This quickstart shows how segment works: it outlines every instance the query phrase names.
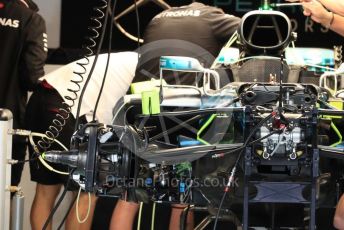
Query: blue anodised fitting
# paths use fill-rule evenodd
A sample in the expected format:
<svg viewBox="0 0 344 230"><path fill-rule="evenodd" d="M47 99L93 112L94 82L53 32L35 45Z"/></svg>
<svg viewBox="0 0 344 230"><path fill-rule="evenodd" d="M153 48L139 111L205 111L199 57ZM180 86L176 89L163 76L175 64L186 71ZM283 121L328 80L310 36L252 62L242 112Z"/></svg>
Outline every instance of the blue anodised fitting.
<svg viewBox="0 0 344 230"><path fill-rule="evenodd" d="M179 189L180 193L184 193L185 191L185 183L184 182L180 182L179 187Z"/></svg>
<svg viewBox="0 0 344 230"><path fill-rule="evenodd" d="M145 185L148 186L152 185L153 181L152 178L146 178L145 181Z"/></svg>

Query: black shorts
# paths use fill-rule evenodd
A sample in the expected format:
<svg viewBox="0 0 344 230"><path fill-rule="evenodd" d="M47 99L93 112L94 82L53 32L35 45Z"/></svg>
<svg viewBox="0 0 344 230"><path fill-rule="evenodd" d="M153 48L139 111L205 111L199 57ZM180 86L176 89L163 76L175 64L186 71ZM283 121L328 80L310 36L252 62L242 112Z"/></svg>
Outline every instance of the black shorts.
<svg viewBox="0 0 344 230"><path fill-rule="evenodd" d="M40 85L30 98L27 107L25 121L27 127L25 128L34 132L45 133L48 129L52 122L58 112L59 108L63 108L63 99L55 89L51 88L47 88L41 85ZM48 185L65 184L68 179L68 175L57 174L57 173L51 171L41 164L40 160L30 161L30 166L31 180L41 184ZM70 116L58 137L57 138L60 142L68 148L70 147L70 142L74 129L75 120L71 114ZM65 172L68 172L68 167L60 164L55 164L49 163L54 169ZM63 150L60 146L54 143L48 150ZM34 157L34 152L32 147L29 143L29 152L30 158ZM40 138L37 137L34 139L36 144Z"/></svg>
<svg viewBox="0 0 344 230"><path fill-rule="evenodd" d="M22 161L25 160L26 151L27 141L26 143L26 138L22 136L13 136L12 151L12 158L16 160ZM14 186L18 186L20 182L24 164L18 163L20 164L16 164L12 165L11 170L11 185Z"/></svg>

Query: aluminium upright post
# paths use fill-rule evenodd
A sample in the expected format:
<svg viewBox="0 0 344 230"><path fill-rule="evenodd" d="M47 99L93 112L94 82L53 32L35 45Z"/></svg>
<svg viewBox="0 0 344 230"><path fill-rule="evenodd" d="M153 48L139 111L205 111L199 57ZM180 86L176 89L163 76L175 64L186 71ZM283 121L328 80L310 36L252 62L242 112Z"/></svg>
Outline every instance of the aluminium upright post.
<svg viewBox="0 0 344 230"><path fill-rule="evenodd" d="M12 135L9 134L9 132L12 128L13 124L13 116L10 110L4 109L0 109L0 229L8 230L10 226L9 227L10 219L10 192L8 188L11 184L11 166L8 162L8 159L11 159L12 147Z"/></svg>

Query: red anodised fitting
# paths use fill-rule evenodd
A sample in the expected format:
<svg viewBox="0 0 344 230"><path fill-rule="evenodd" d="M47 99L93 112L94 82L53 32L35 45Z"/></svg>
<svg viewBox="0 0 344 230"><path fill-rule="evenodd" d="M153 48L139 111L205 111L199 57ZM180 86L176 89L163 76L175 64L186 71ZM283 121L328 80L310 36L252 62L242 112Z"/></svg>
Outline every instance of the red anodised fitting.
<svg viewBox="0 0 344 230"><path fill-rule="evenodd" d="M223 153L218 153L220 154L216 154L212 155L212 158L215 159L224 157L226 155Z"/></svg>

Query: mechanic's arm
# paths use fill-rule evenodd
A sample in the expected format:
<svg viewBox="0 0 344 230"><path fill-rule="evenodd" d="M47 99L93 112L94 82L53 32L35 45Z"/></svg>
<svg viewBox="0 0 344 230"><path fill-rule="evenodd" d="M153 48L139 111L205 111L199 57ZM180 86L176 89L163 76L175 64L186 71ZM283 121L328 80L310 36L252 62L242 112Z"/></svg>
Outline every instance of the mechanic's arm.
<svg viewBox="0 0 344 230"><path fill-rule="evenodd" d="M342 195L337 205L335 214L333 222L334 227L340 230L343 230L344 228L344 195Z"/></svg>
<svg viewBox="0 0 344 230"><path fill-rule="evenodd" d="M334 0L287 0L285 1L292 2L305 2L318 1L325 7L329 10L333 12L342 16L344 16L344 1Z"/></svg>
<svg viewBox="0 0 344 230"><path fill-rule="evenodd" d="M344 37L344 17L337 14L335 14L334 13L333 18L334 16L333 21L330 27L331 30L338 33L339 34Z"/></svg>
<svg viewBox="0 0 344 230"><path fill-rule="evenodd" d="M232 15L226 14L221 9L213 7L211 11L207 15L207 19L209 22L213 32L219 41L221 41L225 44L229 39L232 35L233 33L237 31L239 24L241 20L240 18Z"/></svg>
<svg viewBox="0 0 344 230"><path fill-rule="evenodd" d="M344 29L343 25L344 21L344 17L332 12L327 11L322 5L321 3L315 0L312 2L303 2L302 4L304 8L304 12L305 16L310 16L314 21L319 23L323 25L323 26L332 30L343 36L344 36Z"/></svg>
<svg viewBox="0 0 344 230"><path fill-rule="evenodd" d="M344 16L344 1L334 0L317 0L329 10L333 12L333 13L340 14L338 15Z"/></svg>
<svg viewBox="0 0 344 230"><path fill-rule="evenodd" d="M47 39L45 22L43 18L38 14L34 13L31 19L27 25L24 31L25 35L25 39L23 47L23 54L21 58L19 71L21 76L24 89L29 91L33 90L38 82L38 79L44 75L44 66L47 56L48 47L47 46Z"/></svg>

